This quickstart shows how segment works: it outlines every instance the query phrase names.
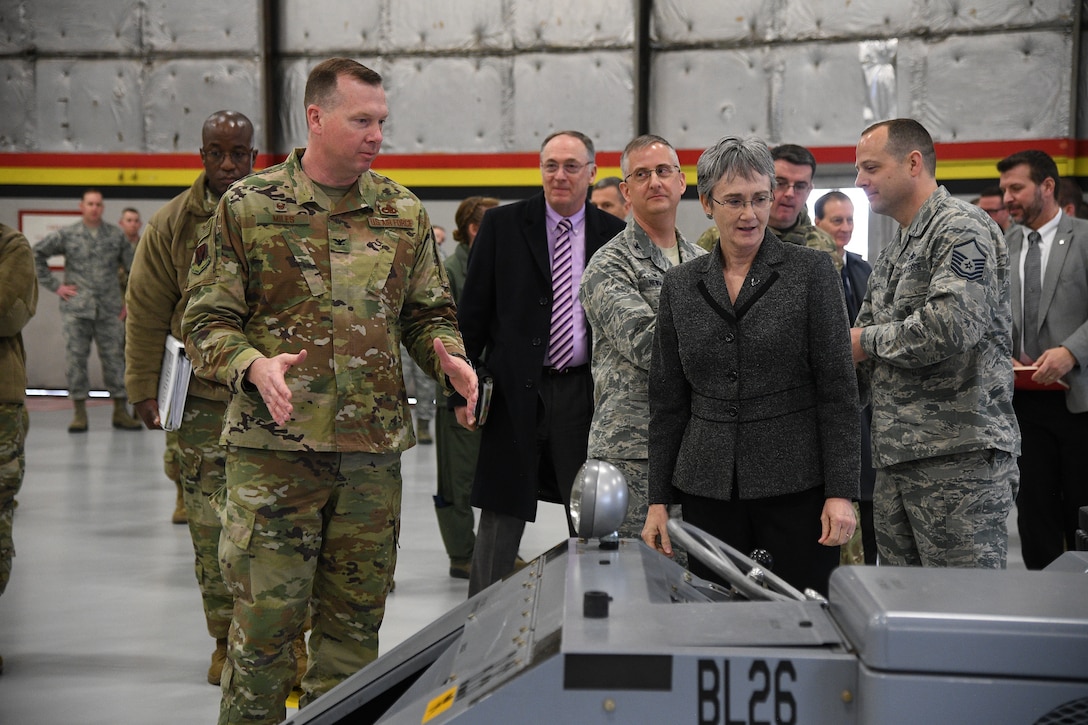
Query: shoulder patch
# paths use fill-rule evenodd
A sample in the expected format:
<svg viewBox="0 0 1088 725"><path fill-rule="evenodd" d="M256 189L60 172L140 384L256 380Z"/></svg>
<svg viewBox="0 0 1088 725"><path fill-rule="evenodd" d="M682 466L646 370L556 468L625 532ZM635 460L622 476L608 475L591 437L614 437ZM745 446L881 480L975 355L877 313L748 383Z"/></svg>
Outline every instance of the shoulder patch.
<svg viewBox="0 0 1088 725"><path fill-rule="evenodd" d="M213 231L210 224L205 224L200 229L197 244L194 250L189 272L187 287L191 288L198 285L207 284L214 280L215 275L209 273L213 271L215 254Z"/></svg>
<svg viewBox="0 0 1088 725"><path fill-rule="evenodd" d="M206 239L195 248L191 270L195 274L199 274L206 270L210 263L210 254L208 250L208 244Z"/></svg>
<svg viewBox="0 0 1088 725"><path fill-rule="evenodd" d="M953 247L951 264L952 270L957 276L965 280L976 282L981 280L985 271L986 256L976 240L969 240Z"/></svg>

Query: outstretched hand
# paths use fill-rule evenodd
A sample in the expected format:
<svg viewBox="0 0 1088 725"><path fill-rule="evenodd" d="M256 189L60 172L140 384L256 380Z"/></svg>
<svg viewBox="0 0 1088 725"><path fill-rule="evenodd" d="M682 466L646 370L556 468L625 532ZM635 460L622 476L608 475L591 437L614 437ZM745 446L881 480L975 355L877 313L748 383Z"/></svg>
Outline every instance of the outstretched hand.
<svg viewBox="0 0 1088 725"><path fill-rule="evenodd" d="M437 337L433 339L434 348L438 356L442 370L449 379L452 386L467 401L464 414L458 407L457 414L458 420L465 428L474 429L475 425L474 413L478 396L478 380L475 371L469 363L463 359L449 354L441 340Z"/></svg>
<svg viewBox="0 0 1088 725"><path fill-rule="evenodd" d="M290 419L293 409L291 402L292 394L285 380L286 371L292 367L301 363L306 359L308 352L304 349L296 354L282 353L271 358L259 358L252 363L245 373L245 379L257 388L273 419L279 425L283 425Z"/></svg>

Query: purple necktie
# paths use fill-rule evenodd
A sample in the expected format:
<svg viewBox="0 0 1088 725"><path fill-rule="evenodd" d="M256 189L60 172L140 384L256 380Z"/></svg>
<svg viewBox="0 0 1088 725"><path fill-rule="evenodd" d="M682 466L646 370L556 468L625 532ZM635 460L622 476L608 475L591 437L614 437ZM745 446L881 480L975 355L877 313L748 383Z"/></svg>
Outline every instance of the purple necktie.
<svg viewBox="0 0 1088 725"><path fill-rule="evenodd" d="M564 218L558 223L552 271L553 300L549 342L549 358L554 369L562 370L568 367L573 358L574 350L573 312L572 257L571 247L572 225L569 219Z"/></svg>

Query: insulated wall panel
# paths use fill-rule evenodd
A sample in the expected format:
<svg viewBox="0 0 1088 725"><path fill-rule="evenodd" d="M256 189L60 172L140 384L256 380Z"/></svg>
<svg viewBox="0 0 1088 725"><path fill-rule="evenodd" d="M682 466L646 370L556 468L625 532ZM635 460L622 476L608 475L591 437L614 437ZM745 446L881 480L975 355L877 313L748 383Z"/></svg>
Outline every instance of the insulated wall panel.
<svg viewBox="0 0 1088 725"><path fill-rule="evenodd" d="M204 120L217 110L233 110L245 114L253 123L258 146L263 135L262 107L259 95L259 69L254 61L216 60L172 60L153 65L147 75L144 94L147 129L146 150L150 152L196 152L202 145L201 132Z"/></svg>
<svg viewBox="0 0 1088 725"><path fill-rule="evenodd" d="M915 14L914 29L935 32L954 32L1023 27L1029 27L1042 24L1072 22L1075 0L915 0Z"/></svg>
<svg viewBox="0 0 1088 725"><path fill-rule="evenodd" d="M34 146L36 150L93 152L116 151L143 151L144 143L140 88L141 62L125 60L69 60L40 60L36 66L36 130Z"/></svg>
<svg viewBox="0 0 1088 725"><path fill-rule="evenodd" d="M276 87L276 96L273 106L277 115L277 126L280 134L275 141L278 151L285 154L294 148L306 146L307 136L304 101L305 85L310 69L324 58L285 61L279 64L279 82ZM371 69L381 73L382 69L370 64Z"/></svg>
<svg viewBox="0 0 1088 725"><path fill-rule="evenodd" d="M0 6L0 54L12 54L30 51L33 47L33 41L31 35L31 27L25 16L25 3L3 2Z"/></svg>
<svg viewBox="0 0 1088 725"><path fill-rule="evenodd" d="M148 48L158 51L212 51L227 55L241 53L256 54L259 50L260 17L258 0L232 0L215 2L207 0L180 2L173 0L143 0L146 7L144 26L144 41Z"/></svg>
<svg viewBox="0 0 1088 725"><path fill-rule="evenodd" d="M513 48L513 39L508 22L507 3L503 0L475 0L470 3L436 3L431 0L398 0L389 4L389 22L388 47L400 51L470 51L476 53Z"/></svg>
<svg viewBox="0 0 1088 725"><path fill-rule="evenodd" d="M574 48L631 45L634 37L634 3L630 0L596 0L590 3L583 0L551 0L547 3L536 0L510 0L513 8L515 43L521 49L552 47Z"/></svg>
<svg viewBox="0 0 1088 725"><path fill-rule="evenodd" d="M140 17L142 3L134 0L35 0L17 4L25 14L27 24L31 27L34 46L39 53L130 53L140 49Z"/></svg>
<svg viewBox="0 0 1088 725"><path fill-rule="evenodd" d="M774 13L782 1L754 0L735 0L729 3L709 2L694 2L682 0L655 0L653 10L652 36L655 41L667 44L707 43L748 44L759 42L774 37Z"/></svg>
<svg viewBox="0 0 1088 725"><path fill-rule="evenodd" d="M772 100L774 127L778 141L806 146L851 146L856 144L860 133L868 124L865 119L866 85L859 61L858 43L821 44L811 43L775 48L772 52L781 75L780 91Z"/></svg>
<svg viewBox="0 0 1088 725"><path fill-rule="evenodd" d="M785 11L778 14L777 34L784 39L803 38L838 38L851 37L863 38L895 36L911 26L916 2L880 0L795 0L787 3Z"/></svg>
<svg viewBox="0 0 1088 725"><path fill-rule="evenodd" d="M383 150L398 153L422 153L445 152L481 153L507 149L512 107L508 96L513 64L511 58L450 58L406 59L390 61L385 76L390 115L383 144Z"/></svg>
<svg viewBox="0 0 1088 725"><path fill-rule="evenodd" d="M680 51L659 54L655 57L652 71L650 131L664 136L677 148L704 148L725 135L768 137L771 89L770 72L771 52L765 49L752 50Z"/></svg>
<svg viewBox="0 0 1088 725"><path fill-rule="evenodd" d="M35 105L34 67L31 62L19 59L2 59L0 63L0 85L3 89L2 98L4 112L0 114L0 151L22 151L33 147L34 126L32 113Z"/></svg>
<svg viewBox="0 0 1088 725"><path fill-rule="evenodd" d="M900 110L919 120L938 141L1007 140L1025 138L1055 138L1067 136L1071 127L1071 78L1072 38L1067 32L1041 32L1005 33L1000 40L982 36L955 36L934 42L915 40L899 43L900 84L909 84L910 106Z"/></svg>
<svg viewBox="0 0 1088 725"><path fill-rule="evenodd" d="M630 52L616 51L555 55L529 53L518 55L514 61L512 147L494 150L537 150L550 132L566 129L580 130L594 140L598 150L621 150L634 135L633 108L633 72Z"/></svg>
<svg viewBox="0 0 1088 725"><path fill-rule="evenodd" d="M333 49L338 51L355 50L351 57L362 61L365 56L373 53L383 46L385 29L382 24L382 9L385 4L382 0L308 0L304 2L286 0L276 4L279 15L277 22L280 33L278 44L281 51L294 54L304 53L320 56L319 60L330 55L326 51Z"/></svg>

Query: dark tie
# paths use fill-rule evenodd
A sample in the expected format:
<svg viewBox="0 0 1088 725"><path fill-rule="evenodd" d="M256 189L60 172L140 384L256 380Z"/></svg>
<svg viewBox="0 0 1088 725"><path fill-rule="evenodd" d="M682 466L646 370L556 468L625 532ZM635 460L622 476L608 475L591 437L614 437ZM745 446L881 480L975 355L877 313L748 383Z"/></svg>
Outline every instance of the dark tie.
<svg viewBox="0 0 1088 725"><path fill-rule="evenodd" d="M574 354L572 259L571 245L572 225L569 219L564 218L558 224L552 271L553 300L549 342L549 357L553 368L561 370L569 366Z"/></svg>
<svg viewBox="0 0 1088 725"><path fill-rule="evenodd" d="M1028 234L1029 247L1026 254L1024 270L1023 335L1024 353L1033 361L1037 359L1042 351L1038 340L1039 320L1039 303L1041 292L1041 238L1038 232L1033 231Z"/></svg>
<svg viewBox="0 0 1088 725"><path fill-rule="evenodd" d="M841 271L841 275L847 309L851 325L854 321L859 305L859 301L857 300L845 261Z"/></svg>

